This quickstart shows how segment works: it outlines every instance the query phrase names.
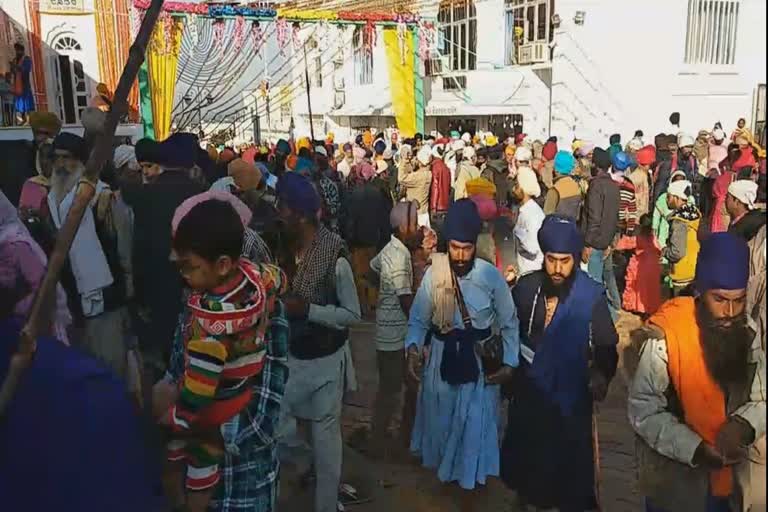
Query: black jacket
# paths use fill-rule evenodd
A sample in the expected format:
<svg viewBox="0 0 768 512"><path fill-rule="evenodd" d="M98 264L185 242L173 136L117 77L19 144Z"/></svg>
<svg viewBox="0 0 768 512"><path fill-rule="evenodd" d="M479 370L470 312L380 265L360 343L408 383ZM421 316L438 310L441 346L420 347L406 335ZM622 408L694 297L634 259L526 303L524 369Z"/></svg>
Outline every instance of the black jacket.
<svg viewBox="0 0 768 512"><path fill-rule="evenodd" d="M496 188L496 202L499 207L505 207L509 205L510 194L511 190L510 183L508 165L506 161L502 160L489 160L482 174L483 176L494 184Z"/></svg>
<svg viewBox="0 0 768 512"><path fill-rule="evenodd" d="M619 204L619 186L607 173L603 173L591 179L587 194L582 222L582 229L585 239L585 245L594 249L601 250L608 248L618 230Z"/></svg>
<svg viewBox="0 0 768 512"><path fill-rule="evenodd" d="M391 232L389 217L392 206L391 202L386 199L379 186L371 181L354 188L349 195L347 203L347 212L345 230L345 237L351 247L374 247L380 250L389 240Z"/></svg>
<svg viewBox="0 0 768 512"><path fill-rule="evenodd" d="M766 212L759 210L751 210L746 214L737 222L729 227L728 232L743 237L748 242L752 240L766 223Z"/></svg>
<svg viewBox="0 0 768 512"><path fill-rule="evenodd" d="M151 311L151 337L170 344L181 307L181 297L182 283L178 270L170 259L172 241L171 224L176 208L189 197L204 192L202 186L194 182L185 171L166 171L158 177L154 183L136 186L125 186L122 191L123 197L127 204L132 207L134 215L134 238L133 257L136 298L138 303Z"/></svg>

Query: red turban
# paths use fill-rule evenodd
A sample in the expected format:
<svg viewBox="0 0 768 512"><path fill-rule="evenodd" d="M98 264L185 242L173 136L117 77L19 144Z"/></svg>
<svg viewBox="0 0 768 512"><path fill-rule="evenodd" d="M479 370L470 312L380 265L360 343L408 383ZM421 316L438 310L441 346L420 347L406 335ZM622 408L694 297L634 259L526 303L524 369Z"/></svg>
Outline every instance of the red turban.
<svg viewBox="0 0 768 512"><path fill-rule="evenodd" d="M639 165L648 166L652 165L656 159L656 148L652 145L646 145L637 152L636 157L637 162Z"/></svg>
<svg viewBox="0 0 768 512"><path fill-rule="evenodd" d="M558 151L556 142L550 141L545 144L542 150L542 157L547 161L552 161L555 157Z"/></svg>

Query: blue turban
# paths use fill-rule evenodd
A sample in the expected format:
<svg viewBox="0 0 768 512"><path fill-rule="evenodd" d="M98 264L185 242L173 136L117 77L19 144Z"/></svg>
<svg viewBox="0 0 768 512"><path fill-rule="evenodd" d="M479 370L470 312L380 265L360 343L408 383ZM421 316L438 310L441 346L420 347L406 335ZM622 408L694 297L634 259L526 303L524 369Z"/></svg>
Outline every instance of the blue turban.
<svg viewBox="0 0 768 512"><path fill-rule="evenodd" d="M612 157L612 165L613 169L620 172L625 171L631 166L631 160L630 156L626 153L622 151L617 151Z"/></svg>
<svg viewBox="0 0 768 512"><path fill-rule="evenodd" d="M383 155L383 154L386 149L386 143L382 140L378 140L374 145L374 151L376 155Z"/></svg>
<svg viewBox="0 0 768 512"><path fill-rule="evenodd" d="M573 219L564 216L553 214L546 217L543 222L538 234L538 242L543 253L572 254L579 258L584 246L583 237L579 229Z"/></svg>
<svg viewBox="0 0 768 512"><path fill-rule="evenodd" d="M313 169L314 164L313 164L312 160L303 157L299 157L293 170L293 171L302 175L302 176L309 177Z"/></svg>
<svg viewBox="0 0 768 512"><path fill-rule="evenodd" d="M278 152L286 155L291 153L291 147L289 143L285 140L284 139L280 139L277 143L275 150Z"/></svg>
<svg viewBox="0 0 768 512"><path fill-rule="evenodd" d="M445 239L465 243L476 243L479 235L482 229L482 222L477 207L473 201L465 198L455 202L450 206L445 223L444 229Z"/></svg>
<svg viewBox="0 0 768 512"><path fill-rule="evenodd" d="M695 280L695 288L700 294L712 289L735 290L747 289L749 277L749 249L745 239L730 233L722 232L710 235L701 244L697 260Z"/></svg>
<svg viewBox="0 0 768 512"><path fill-rule="evenodd" d="M308 217L316 215L320 208L320 197L311 182L306 178L295 172L287 172L278 180L276 190L277 197L279 201L292 210Z"/></svg>
<svg viewBox="0 0 768 512"><path fill-rule="evenodd" d="M554 161L554 167L557 172L562 175L566 175L570 174L573 170L575 166L575 160L574 156L570 153L565 151L559 151L556 155Z"/></svg>
<svg viewBox="0 0 768 512"><path fill-rule="evenodd" d="M197 136L186 133L175 133L159 145L159 164L165 167L189 169L195 165L198 154L200 148Z"/></svg>

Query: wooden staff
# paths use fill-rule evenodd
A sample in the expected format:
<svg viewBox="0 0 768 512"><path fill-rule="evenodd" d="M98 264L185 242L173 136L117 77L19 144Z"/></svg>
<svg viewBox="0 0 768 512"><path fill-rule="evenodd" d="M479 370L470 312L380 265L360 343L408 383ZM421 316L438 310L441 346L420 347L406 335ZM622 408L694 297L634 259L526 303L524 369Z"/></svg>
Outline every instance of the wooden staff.
<svg viewBox="0 0 768 512"><path fill-rule="evenodd" d="M36 349L36 341L40 334L49 329L56 305L56 289L60 273L68 255L74 238L80 226L84 214L95 194L95 187L104 164L112 157L114 134L120 118L128 111L127 98L145 57L146 49L162 7L163 0L152 0L150 7L146 11L141 26L134 42L130 49L128 58L115 92L113 104L107 117L104 128L97 136L94 148L86 164L84 175L79 184L73 204L58 234L55 246L49 259L46 273L37 292L27 321L21 332L17 351L12 357L8 372L0 388L0 418L3 414L13 396L22 373L30 364Z"/></svg>

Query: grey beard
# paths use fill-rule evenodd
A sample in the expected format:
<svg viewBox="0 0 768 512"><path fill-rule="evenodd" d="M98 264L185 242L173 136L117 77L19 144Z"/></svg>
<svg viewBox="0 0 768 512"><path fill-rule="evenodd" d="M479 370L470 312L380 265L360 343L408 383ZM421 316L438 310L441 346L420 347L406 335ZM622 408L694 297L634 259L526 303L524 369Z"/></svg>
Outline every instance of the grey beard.
<svg viewBox="0 0 768 512"><path fill-rule="evenodd" d="M84 166L80 166L76 172L62 172L58 169L54 171L50 179L51 187L50 193L53 194L53 197L57 204L61 204L65 197L76 187L84 172Z"/></svg>

